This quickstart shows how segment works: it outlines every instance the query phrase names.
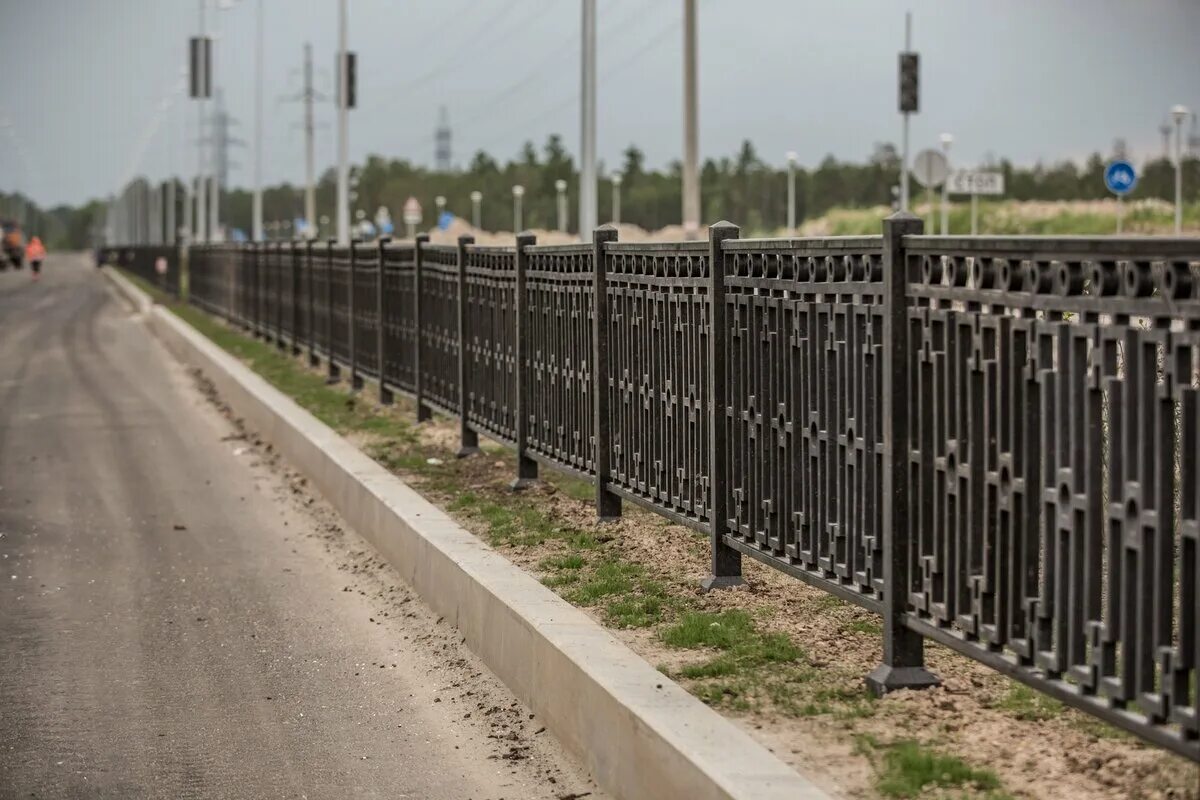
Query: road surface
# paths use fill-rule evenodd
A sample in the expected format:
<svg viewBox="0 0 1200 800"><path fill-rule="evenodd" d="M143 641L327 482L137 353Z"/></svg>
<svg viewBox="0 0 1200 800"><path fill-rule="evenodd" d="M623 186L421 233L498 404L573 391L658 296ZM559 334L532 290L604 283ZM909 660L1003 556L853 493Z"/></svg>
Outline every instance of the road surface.
<svg viewBox="0 0 1200 800"><path fill-rule="evenodd" d="M373 554L263 448L240 435L81 256L51 257L38 284L26 272L0 271L0 797L309 798L596 798L602 795L531 716Z"/></svg>

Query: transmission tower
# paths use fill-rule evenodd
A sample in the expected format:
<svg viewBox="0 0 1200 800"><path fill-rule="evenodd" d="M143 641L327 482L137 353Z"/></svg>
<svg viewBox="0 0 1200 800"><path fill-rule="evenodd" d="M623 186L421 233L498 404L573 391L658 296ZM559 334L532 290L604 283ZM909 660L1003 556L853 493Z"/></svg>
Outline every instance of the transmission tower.
<svg viewBox="0 0 1200 800"><path fill-rule="evenodd" d="M436 169L441 172L447 172L451 170L451 131L446 107L442 106L439 111L439 121L435 133L435 161Z"/></svg>

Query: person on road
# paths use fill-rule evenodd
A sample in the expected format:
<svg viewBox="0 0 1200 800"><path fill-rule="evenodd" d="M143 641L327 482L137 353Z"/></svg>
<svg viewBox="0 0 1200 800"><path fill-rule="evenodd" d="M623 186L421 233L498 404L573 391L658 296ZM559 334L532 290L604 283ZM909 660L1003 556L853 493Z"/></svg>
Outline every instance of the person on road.
<svg viewBox="0 0 1200 800"><path fill-rule="evenodd" d="M29 261L31 266L33 281L39 281L41 265L46 256L46 250L39 237L32 236L26 248L25 254Z"/></svg>

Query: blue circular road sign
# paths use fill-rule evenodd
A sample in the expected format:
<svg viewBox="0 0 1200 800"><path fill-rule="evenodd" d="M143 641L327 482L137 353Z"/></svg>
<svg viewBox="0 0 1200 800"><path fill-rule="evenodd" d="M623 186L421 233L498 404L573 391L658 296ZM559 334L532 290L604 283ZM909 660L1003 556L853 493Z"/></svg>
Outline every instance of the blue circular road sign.
<svg viewBox="0 0 1200 800"><path fill-rule="evenodd" d="M1132 191L1137 184L1137 175L1134 166L1126 160L1115 160L1107 165L1104 174L1105 184L1109 191L1118 195L1123 195Z"/></svg>

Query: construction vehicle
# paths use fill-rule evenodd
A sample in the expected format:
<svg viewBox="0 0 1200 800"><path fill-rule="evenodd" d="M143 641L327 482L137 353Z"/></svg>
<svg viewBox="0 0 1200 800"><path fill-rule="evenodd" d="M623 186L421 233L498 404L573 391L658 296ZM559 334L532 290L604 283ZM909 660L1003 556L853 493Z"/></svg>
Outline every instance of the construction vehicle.
<svg viewBox="0 0 1200 800"><path fill-rule="evenodd" d="M0 269L6 269L10 264L18 270L23 268L25 252L25 243L23 234L18 224L12 221L6 221L0 222L0 229L2 229L2 238L0 242L3 252L0 261Z"/></svg>

